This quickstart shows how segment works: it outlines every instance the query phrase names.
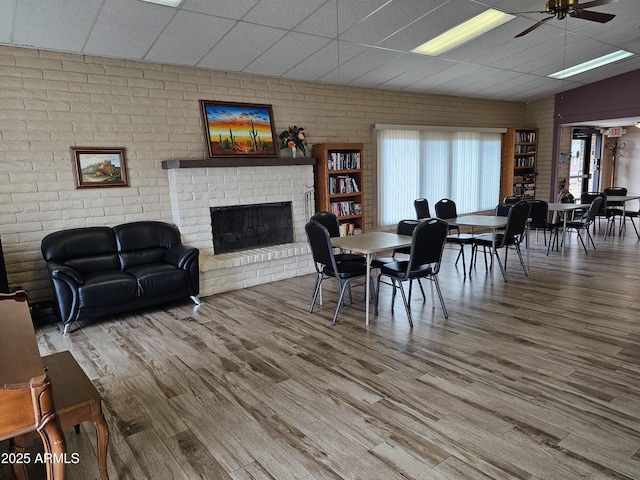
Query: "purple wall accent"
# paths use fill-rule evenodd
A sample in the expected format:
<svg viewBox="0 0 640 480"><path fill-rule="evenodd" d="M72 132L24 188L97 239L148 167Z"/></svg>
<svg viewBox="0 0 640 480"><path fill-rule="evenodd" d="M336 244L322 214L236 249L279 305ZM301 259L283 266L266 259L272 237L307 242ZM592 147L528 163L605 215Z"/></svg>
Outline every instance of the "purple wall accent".
<svg viewBox="0 0 640 480"><path fill-rule="evenodd" d="M553 167L551 195L555 197L557 181L557 165L559 157L560 125L565 124L592 121L596 124L598 120L602 120L637 116L640 121L640 70L634 70L623 74L560 93L555 96L554 123L554 133L552 153Z"/></svg>

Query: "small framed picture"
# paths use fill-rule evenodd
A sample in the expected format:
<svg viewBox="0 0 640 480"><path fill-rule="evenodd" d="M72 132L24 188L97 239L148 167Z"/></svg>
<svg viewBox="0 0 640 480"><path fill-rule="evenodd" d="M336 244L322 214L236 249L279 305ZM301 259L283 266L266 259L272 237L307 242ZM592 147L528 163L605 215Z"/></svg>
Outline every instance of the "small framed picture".
<svg viewBox="0 0 640 480"><path fill-rule="evenodd" d="M128 186L128 181L124 148L104 148L82 147L71 147L74 178L76 188L117 187Z"/></svg>

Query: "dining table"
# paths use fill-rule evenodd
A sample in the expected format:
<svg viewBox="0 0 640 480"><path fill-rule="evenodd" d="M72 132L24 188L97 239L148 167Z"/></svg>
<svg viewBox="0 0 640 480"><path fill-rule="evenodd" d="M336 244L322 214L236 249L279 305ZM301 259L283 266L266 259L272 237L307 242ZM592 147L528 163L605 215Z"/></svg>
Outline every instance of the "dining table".
<svg viewBox="0 0 640 480"><path fill-rule="evenodd" d="M358 234L331 238L331 243L334 248L344 249L359 252L365 255L367 271L365 286L365 323L368 327L370 323L370 303L371 281L370 277L372 261L376 254L382 252L399 248L412 246L412 236L380 231L372 231Z"/></svg>
<svg viewBox="0 0 640 480"><path fill-rule="evenodd" d="M625 220L626 214L626 204L627 202L640 199L640 195L627 195L623 196L607 196L607 203L611 202L616 204L621 203L623 212L622 218L622 222L620 232L620 236L623 237L626 230L626 224Z"/></svg>
<svg viewBox="0 0 640 480"><path fill-rule="evenodd" d="M586 205L579 203L548 203L549 211L552 211L563 214L563 231L561 245L561 255L564 255L565 241L567 228L567 224L568 218L570 213L579 210L584 209Z"/></svg>
<svg viewBox="0 0 640 480"><path fill-rule="evenodd" d="M454 224L460 226L470 227L473 234L475 228L489 229L493 236L491 249L490 278L492 285L494 280L494 256L496 253L496 232L501 229L507 226L508 216L471 214L473 215L465 215L447 220L448 224ZM529 259L527 250L527 266L528 268Z"/></svg>

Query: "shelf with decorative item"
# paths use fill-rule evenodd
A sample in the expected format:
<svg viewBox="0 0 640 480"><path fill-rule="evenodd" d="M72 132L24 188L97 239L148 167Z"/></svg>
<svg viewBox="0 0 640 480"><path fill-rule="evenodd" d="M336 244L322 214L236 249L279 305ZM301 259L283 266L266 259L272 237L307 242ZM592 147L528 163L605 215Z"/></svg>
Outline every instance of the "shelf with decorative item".
<svg viewBox="0 0 640 480"><path fill-rule="evenodd" d="M307 144L306 135L303 127L299 127L295 125L289 125L288 129L281 132L278 137L280 141L280 150L284 150L288 149L290 151L292 158L296 158L300 152L304 156L306 156L306 150Z"/></svg>

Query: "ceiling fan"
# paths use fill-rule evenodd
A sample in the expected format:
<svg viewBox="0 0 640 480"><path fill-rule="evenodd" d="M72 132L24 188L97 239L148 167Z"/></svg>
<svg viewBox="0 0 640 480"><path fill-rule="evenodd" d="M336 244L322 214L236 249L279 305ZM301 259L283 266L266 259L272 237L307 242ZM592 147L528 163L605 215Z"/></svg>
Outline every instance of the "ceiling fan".
<svg viewBox="0 0 640 480"><path fill-rule="evenodd" d="M560 20L564 19L568 16L601 23L606 23L613 19L616 15L592 11L586 9L615 2L618 0L594 0L579 4L579 0L547 0L545 11L518 12L522 14L529 13L541 13L551 15L530 27L514 37L517 38L523 36L529 33L551 19L556 18Z"/></svg>

